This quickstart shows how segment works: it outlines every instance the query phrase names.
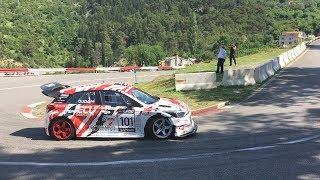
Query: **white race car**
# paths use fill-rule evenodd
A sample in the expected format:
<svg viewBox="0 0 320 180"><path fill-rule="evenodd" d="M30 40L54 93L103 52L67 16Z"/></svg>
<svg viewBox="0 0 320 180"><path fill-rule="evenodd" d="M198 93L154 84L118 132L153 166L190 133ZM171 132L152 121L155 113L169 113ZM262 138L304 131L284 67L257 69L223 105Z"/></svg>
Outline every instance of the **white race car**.
<svg viewBox="0 0 320 180"><path fill-rule="evenodd" d="M182 137L194 134L197 130L197 126L191 117L191 112L187 105L177 100L161 98L153 96L134 87L134 86L123 83L109 83L85 86L70 87L56 83L50 83L41 86L42 93L55 99L47 106L45 122L45 133L53 138L57 140L69 140L78 137L92 137L115 138L135 138L150 137L158 139L166 139L173 136L178 137Z"/></svg>

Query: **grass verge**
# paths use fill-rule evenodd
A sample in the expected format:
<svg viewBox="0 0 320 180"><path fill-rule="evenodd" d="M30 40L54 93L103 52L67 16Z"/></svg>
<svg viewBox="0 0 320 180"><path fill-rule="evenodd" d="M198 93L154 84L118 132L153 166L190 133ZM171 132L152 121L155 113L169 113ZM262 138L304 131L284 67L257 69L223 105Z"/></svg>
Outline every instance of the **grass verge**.
<svg viewBox="0 0 320 180"><path fill-rule="evenodd" d="M234 68L251 68L268 61L269 60L288 50L289 49L269 48L271 49L267 49L260 52L259 53L241 57L236 57L237 63L237 65L229 66L229 60L227 57L225 64L225 69ZM211 72L216 70L217 61L215 60L210 61L212 62L204 62L189 66L184 69L182 69L175 72L178 73L184 73L203 72L207 72L211 71Z"/></svg>
<svg viewBox="0 0 320 180"><path fill-rule="evenodd" d="M37 117L41 119L41 120L44 119L46 110L46 107L49 102L45 102L47 103L43 103L38 105L34 108L33 109L32 114Z"/></svg>

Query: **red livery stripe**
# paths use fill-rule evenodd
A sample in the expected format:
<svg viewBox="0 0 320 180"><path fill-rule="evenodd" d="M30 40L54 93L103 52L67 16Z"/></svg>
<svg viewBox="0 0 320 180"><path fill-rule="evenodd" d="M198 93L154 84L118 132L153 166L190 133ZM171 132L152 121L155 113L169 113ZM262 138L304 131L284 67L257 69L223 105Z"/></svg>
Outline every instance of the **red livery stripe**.
<svg viewBox="0 0 320 180"><path fill-rule="evenodd" d="M96 112L94 112L86 123L77 135L77 137L81 137L82 134L88 129L90 125L100 112L102 110L99 108L94 111Z"/></svg>

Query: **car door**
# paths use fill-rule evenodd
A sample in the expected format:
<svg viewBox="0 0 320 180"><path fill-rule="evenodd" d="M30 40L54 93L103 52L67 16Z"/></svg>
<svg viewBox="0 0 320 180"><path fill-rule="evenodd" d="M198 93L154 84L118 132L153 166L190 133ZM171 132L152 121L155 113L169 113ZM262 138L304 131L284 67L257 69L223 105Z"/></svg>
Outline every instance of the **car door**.
<svg viewBox="0 0 320 180"><path fill-rule="evenodd" d="M86 92L80 92L76 94L70 99L69 103L70 109L68 110L70 114L72 113L71 119L75 127L76 131L76 136L79 137L86 137L91 136L94 132L95 128L94 125L98 120L101 115L101 105L99 93L98 93L94 91L88 91Z"/></svg>
<svg viewBox="0 0 320 180"><path fill-rule="evenodd" d="M137 122L137 114L141 112L134 108L136 107L128 107L125 98L129 98L119 92L115 91L108 90L100 92L102 105L102 117L99 123L100 128L99 131L99 136L112 137L129 137L140 136L141 132L141 128Z"/></svg>

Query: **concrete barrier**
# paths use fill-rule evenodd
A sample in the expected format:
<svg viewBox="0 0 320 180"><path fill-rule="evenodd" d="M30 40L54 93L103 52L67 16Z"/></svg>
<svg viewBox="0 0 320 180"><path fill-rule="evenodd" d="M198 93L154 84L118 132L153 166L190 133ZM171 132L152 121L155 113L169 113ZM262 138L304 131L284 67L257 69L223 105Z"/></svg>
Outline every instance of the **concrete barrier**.
<svg viewBox="0 0 320 180"><path fill-rule="evenodd" d="M37 69L32 69L32 71L36 71L40 74L38 75L51 74L55 74L57 73L64 74L66 70L66 68L41 68Z"/></svg>
<svg viewBox="0 0 320 180"><path fill-rule="evenodd" d="M65 74L72 73L96 73L96 67L90 67L86 68L66 68Z"/></svg>
<svg viewBox="0 0 320 180"><path fill-rule="evenodd" d="M281 66L279 62L279 57L277 57L273 59L272 62L273 65L272 66L275 72L279 71L281 68Z"/></svg>
<svg viewBox="0 0 320 180"><path fill-rule="evenodd" d="M303 53L307 48L307 46L305 42L301 44L301 47Z"/></svg>
<svg viewBox="0 0 320 180"><path fill-rule="evenodd" d="M294 48L293 49L294 54L296 57L300 55L300 45Z"/></svg>
<svg viewBox="0 0 320 180"><path fill-rule="evenodd" d="M299 55L303 52L302 48L302 44L300 44L297 48L297 49L299 53Z"/></svg>
<svg viewBox="0 0 320 180"><path fill-rule="evenodd" d="M292 49L288 51L289 62L290 62L295 59L295 55L294 54L293 49Z"/></svg>
<svg viewBox="0 0 320 180"><path fill-rule="evenodd" d="M268 77L273 76L275 73L275 71L273 67L273 59L269 60L266 64L265 62L266 66L266 70Z"/></svg>
<svg viewBox="0 0 320 180"><path fill-rule="evenodd" d="M98 72L106 72L104 73L109 72L116 71L120 71L121 68L119 67L97 67L96 70Z"/></svg>
<svg viewBox="0 0 320 180"><path fill-rule="evenodd" d="M301 45L297 45L299 46L295 47L295 49L294 49L296 53L296 57L297 57L302 53L301 49Z"/></svg>
<svg viewBox="0 0 320 180"><path fill-rule="evenodd" d="M216 78L216 73L214 72L205 72L203 73L193 73L179 74L175 74L175 83L176 91L193 90L208 89L212 89L217 87Z"/></svg>
<svg viewBox="0 0 320 180"><path fill-rule="evenodd" d="M254 70L254 77L255 81L261 83L267 79L269 77L267 71L267 64L266 63L259 66L257 66Z"/></svg>
<svg viewBox="0 0 320 180"><path fill-rule="evenodd" d="M232 70L234 69L231 69L224 71L223 79L221 85L226 86L243 85L252 85L256 84L256 82L254 76L254 69L240 69Z"/></svg>
<svg viewBox="0 0 320 180"><path fill-rule="evenodd" d="M287 64L288 64L292 61L290 60L294 60L293 59L292 51L290 50L287 52L289 61Z"/></svg>
<svg viewBox="0 0 320 180"><path fill-rule="evenodd" d="M304 52L306 48L304 43L302 44L300 44L299 49L300 47L300 52L303 53Z"/></svg>
<svg viewBox="0 0 320 180"><path fill-rule="evenodd" d="M151 66L149 67L141 67L141 70L156 71L158 70L158 67L156 66Z"/></svg>
<svg viewBox="0 0 320 180"><path fill-rule="evenodd" d="M284 53L282 53L282 54L277 57L279 57L279 61L281 68L284 68L290 61L288 55L288 53L286 52Z"/></svg>
<svg viewBox="0 0 320 180"><path fill-rule="evenodd" d="M35 69L29 68L28 70L28 74L29 73L35 76L41 75L40 74L40 73L39 69Z"/></svg>

